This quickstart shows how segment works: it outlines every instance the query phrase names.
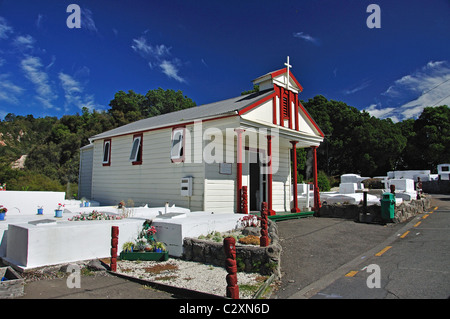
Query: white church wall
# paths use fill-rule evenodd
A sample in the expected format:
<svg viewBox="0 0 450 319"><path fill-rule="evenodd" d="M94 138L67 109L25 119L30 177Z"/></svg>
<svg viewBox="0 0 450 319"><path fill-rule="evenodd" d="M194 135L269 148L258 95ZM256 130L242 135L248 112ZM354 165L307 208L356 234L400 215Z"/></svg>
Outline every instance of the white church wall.
<svg viewBox="0 0 450 319"><path fill-rule="evenodd" d="M203 188L204 170L203 163L172 163L170 159L171 134L173 129L169 128L143 133L143 140L142 165L133 165L129 160L133 134L111 138L111 166L103 166L101 162L102 158L103 140L95 141L93 172L93 198L103 205L115 205L121 200L133 199L135 205L164 206L165 202L194 210L202 210L203 202ZM193 176L193 196L189 198L180 195L180 189L181 179L187 176Z"/></svg>

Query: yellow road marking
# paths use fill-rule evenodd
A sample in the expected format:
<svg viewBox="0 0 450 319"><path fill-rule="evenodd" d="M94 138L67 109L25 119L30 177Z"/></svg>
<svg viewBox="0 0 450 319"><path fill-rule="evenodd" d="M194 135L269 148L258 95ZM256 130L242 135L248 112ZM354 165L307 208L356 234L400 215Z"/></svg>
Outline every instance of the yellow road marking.
<svg viewBox="0 0 450 319"><path fill-rule="evenodd" d="M413 227L416 227L420 225L421 223L421 221L417 222Z"/></svg>
<svg viewBox="0 0 450 319"><path fill-rule="evenodd" d="M425 219L430 215L428 214L426 214L421 218Z"/></svg>
<svg viewBox="0 0 450 319"><path fill-rule="evenodd" d="M357 271L351 271L344 276L348 277L353 277L359 272Z"/></svg>
<svg viewBox="0 0 450 319"><path fill-rule="evenodd" d="M406 231L405 233L400 236L400 238L405 238L410 231Z"/></svg>
<svg viewBox="0 0 450 319"><path fill-rule="evenodd" d="M393 247L391 246L387 246L379 252L374 255L376 256L380 256L385 253L385 252L391 248Z"/></svg>

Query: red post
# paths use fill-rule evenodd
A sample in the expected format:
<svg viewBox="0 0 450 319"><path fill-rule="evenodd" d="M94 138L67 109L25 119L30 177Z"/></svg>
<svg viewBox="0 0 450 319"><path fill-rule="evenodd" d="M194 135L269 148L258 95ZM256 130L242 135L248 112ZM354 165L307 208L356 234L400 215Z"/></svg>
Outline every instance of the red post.
<svg viewBox="0 0 450 319"><path fill-rule="evenodd" d="M226 259L226 263L225 264L227 273L226 279L227 283L226 292L226 297L234 299L239 299L239 288L237 284L237 273L236 254L235 239L232 237L226 237L223 242Z"/></svg>
<svg viewBox="0 0 450 319"><path fill-rule="evenodd" d="M111 260L110 267L111 271L116 272L117 268L117 256L118 248L117 250L118 243L119 227L117 226L112 226L112 230L111 235L112 233L111 246Z"/></svg>
<svg viewBox="0 0 450 319"><path fill-rule="evenodd" d="M314 210L317 215L320 213L320 209L321 205L320 200L320 193L318 185L317 168L317 146L312 146L313 156L313 162L314 168L313 166L314 188Z"/></svg>
<svg viewBox="0 0 450 319"><path fill-rule="evenodd" d="M269 167L267 184L268 194L268 212L269 216L275 215L276 214L274 210L272 208L272 136L268 135L267 134L268 146L267 144L268 151L267 149L268 161L268 167Z"/></svg>
<svg viewBox="0 0 450 319"><path fill-rule="evenodd" d="M242 195L241 202L241 213L246 214L248 214L248 187L246 186L242 186L242 192L241 197Z"/></svg>
<svg viewBox="0 0 450 319"><path fill-rule="evenodd" d="M268 214L267 203L263 201L261 209L261 230L260 243L260 247L266 247L269 245L268 228Z"/></svg>
<svg viewBox="0 0 450 319"><path fill-rule="evenodd" d="M294 206L291 210L292 213L298 213L301 211L298 207L298 200L297 195L298 197L297 182L297 158L296 147L297 141L289 141L292 145L293 149L292 153L293 157L293 166L292 170L293 178L293 202Z"/></svg>
<svg viewBox="0 0 450 319"><path fill-rule="evenodd" d="M237 128L235 131L237 134L237 183L236 181L237 189L236 195L237 197L237 206L236 208L238 213L242 213L241 209L242 205L241 203L242 179L242 133L246 130Z"/></svg>

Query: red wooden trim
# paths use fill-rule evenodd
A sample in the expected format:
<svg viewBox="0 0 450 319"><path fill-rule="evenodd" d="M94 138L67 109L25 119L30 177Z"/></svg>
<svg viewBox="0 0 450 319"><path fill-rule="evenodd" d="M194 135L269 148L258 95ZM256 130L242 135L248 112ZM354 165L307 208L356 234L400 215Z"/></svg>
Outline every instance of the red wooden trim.
<svg viewBox="0 0 450 319"><path fill-rule="evenodd" d="M252 104L239 111L238 114L241 115L249 111L267 101L275 96L275 92L268 96L260 100L259 100Z"/></svg>
<svg viewBox="0 0 450 319"><path fill-rule="evenodd" d="M137 158L137 160L132 162L132 165L142 165L143 149L143 133L136 133L138 134L134 134L132 140L133 142L136 137L140 137L140 147L138 151Z"/></svg>
<svg viewBox="0 0 450 319"><path fill-rule="evenodd" d="M309 120L310 120L313 125L318 131L321 136L324 137L324 133L322 131L318 126L301 103L299 100L299 105L302 110L306 115Z"/></svg>
<svg viewBox="0 0 450 319"><path fill-rule="evenodd" d="M236 175L237 181L237 191L236 189L237 203L236 201L237 206L236 209L238 213L242 213L242 198L241 194L242 188L242 133L246 130L237 128L235 130L237 134L237 177Z"/></svg>
<svg viewBox="0 0 450 319"><path fill-rule="evenodd" d="M267 138L268 142L267 147L267 152L269 161L268 163L269 171L267 183L268 195L268 206L269 216L274 215L275 215L275 211L272 208L272 140L271 142L272 136L268 135Z"/></svg>
<svg viewBox="0 0 450 319"><path fill-rule="evenodd" d="M292 129L292 103L294 100L294 93L291 91L289 91L288 106L289 125L289 128Z"/></svg>
<svg viewBox="0 0 450 319"><path fill-rule="evenodd" d="M294 206L291 210L291 212L296 213L300 212L300 210L298 207L298 201L297 194L298 196L297 183L297 158L296 147L297 141L289 141L292 145L292 149L293 165L292 169L293 179L293 202Z"/></svg>
<svg viewBox="0 0 450 319"><path fill-rule="evenodd" d="M279 125L283 127L284 127L284 119L283 104L284 88L280 87L279 88L279 92L280 92L279 96L280 106L279 104L280 117L280 121Z"/></svg>
<svg viewBox="0 0 450 319"><path fill-rule="evenodd" d="M111 147L112 145L111 140L110 138L103 140L103 144L102 161L102 165L105 166L110 166L111 164ZM107 163L103 163L104 149L106 142L109 142L109 150L108 161Z"/></svg>
<svg viewBox="0 0 450 319"><path fill-rule="evenodd" d="M278 70L270 73L272 78L274 78L278 76L287 72L285 67L282 69ZM303 90L303 88L292 73L293 72L289 72L289 75L299 88L300 92L304 91Z"/></svg>
<svg viewBox="0 0 450 319"><path fill-rule="evenodd" d="M278 86L274 84L274 88L275 94L273 97L273 123L274 125L278 125L277 120L277 109L276 105L277 99L278 98L280 94L279 91L280 91Z"/></svg>
<svg viewBox="0 0 450 319"><path fill-rule="evenodd" d="M295 108L295 130L298 131L299 131L299 110L298 106L299 106L298 94L295 94L295 100L294 104Z"/></svg>

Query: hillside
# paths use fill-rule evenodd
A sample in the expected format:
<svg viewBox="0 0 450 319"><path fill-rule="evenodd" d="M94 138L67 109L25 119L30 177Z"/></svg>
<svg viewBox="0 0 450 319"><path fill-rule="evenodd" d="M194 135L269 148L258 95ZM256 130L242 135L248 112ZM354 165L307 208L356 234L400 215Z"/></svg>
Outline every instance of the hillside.
<svg viewBox="0 0 450 319"><path fill-rule="evenodd" d="M145 96L132 91L116 93L108 111L92 111L83 107L82 114L66 115L60 118L53 117L35 118L31 115L23 116L8 114L0 124L0 184L6 183L9 190L49 190L66 191L68 197L76 196L77 190L79 162L79 148L89 143L88 138L99 133L140 119L195 106L195 102L185 96L179 91L158 89L148 91ZM419 169L428 169L435 173L437 164L450 162L450 111L448 106L427 107L418 118L395 123L388 119L379 119L339 101L329 100L320 95L302 103L325 134L325 139L318 150L318 169L329 176L347 173L356 173L366 176L385 175L388 170ZM306 170L307 151L298 151L299 172L300 181L308 178Z"/></svg>

